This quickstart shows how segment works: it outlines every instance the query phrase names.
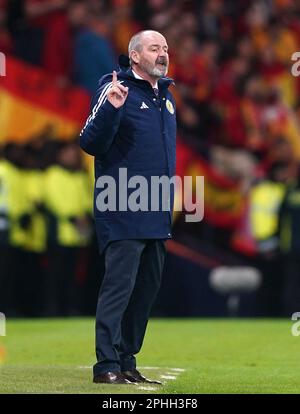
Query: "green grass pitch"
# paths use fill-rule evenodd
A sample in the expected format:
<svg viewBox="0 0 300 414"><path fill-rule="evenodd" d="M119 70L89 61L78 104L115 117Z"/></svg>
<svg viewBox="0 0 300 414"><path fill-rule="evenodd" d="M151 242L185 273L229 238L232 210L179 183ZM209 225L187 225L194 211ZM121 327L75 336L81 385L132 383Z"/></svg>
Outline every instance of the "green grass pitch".
<svg viewBox="0 0 300 414"><path fill-rule="evenodd" d="M300 393L300 337L294 337L291 333L292 322L288 320L210 319L152 319L149 323L143 348L138 357L138 365L142 372L155 379L160 379L165 383L161 386L125 386L93 384L91 367L94 362L94 320L89 318L71 318L67 319L7 320L7 337L0 337L0 348L5 350L6 356L0 365L0 393L99 393L104 394L125 393L169 393L173 394L182 393Z"/></svg>

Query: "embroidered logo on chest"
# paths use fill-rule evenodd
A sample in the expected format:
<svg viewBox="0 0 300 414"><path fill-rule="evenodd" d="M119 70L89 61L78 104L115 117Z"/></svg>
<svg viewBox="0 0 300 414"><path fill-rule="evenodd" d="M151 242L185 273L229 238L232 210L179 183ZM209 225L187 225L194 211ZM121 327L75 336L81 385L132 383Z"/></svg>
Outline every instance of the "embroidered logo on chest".
<svg viewBox="0 0 300 414"><path fill-rule="evenodd" d="M172 114L174 114L175 110L174 112L174 107L171 101L167 99L166 102L166 107L168 111Z"/></svg>

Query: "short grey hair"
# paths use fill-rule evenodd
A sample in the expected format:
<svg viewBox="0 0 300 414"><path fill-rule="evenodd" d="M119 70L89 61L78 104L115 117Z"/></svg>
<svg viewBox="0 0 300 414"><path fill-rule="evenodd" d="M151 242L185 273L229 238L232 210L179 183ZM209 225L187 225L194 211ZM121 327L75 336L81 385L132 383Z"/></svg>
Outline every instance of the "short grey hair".
<svg viewBox="0 0 300 414"><path fill-rule="evenodd" d="M141 39L146 30L144 30L135 34L130 40L128 47L128 54L130 62L130 66L132 66L133 63L131 58L130 55L133 50L140 52L142 49Z"/></svg>

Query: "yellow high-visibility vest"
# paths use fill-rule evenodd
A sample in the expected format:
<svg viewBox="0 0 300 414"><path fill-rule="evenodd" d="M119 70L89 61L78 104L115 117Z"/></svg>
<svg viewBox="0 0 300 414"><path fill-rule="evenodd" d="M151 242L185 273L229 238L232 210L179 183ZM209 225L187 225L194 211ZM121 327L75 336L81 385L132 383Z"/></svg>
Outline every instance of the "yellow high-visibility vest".
<svg viewBox="0 0 300 414"><path fill-rule="evenodd" d="M3 210L6 203L9 226L9 242L12 246L19 247L24 247L27 236L27 229L24 229L21 225L20 220L23 215L32 213L32 207L26 191L26 182L23 170L18 168L8 161L6 160L0 160L0 180L1 184L0 197Z"/></svg>
<svg viewBox="0 0 300 414"><path fill-rule="evenodd" d="M285 194L286 189L284 184L267 181L263 181L252 188L250 192L250 221L252 233L255 239L262 241L274 236L278 231L278 218L279 210Z"/></svg>
<svg viewBox="0 0 300 414"><path fill-rule="evenodd" d="M90 187L90 182L86 171L71 171L56 165L51 167L45 172L44 189L45 192L44 197L46 207L56 218L58 226L57 231L57 240L60 245L73 247L78 246L83 246L87 244L89 240L87 235L80 232L75 224L70 220L73 218L79 218L84 216L88 213L92 213L92 199Z"/></svg>
<svg viewBox="0 0 300 414"><path fill-rule="evenodd" d="M25 185L28 197L32 205L33 213L32 212L31 222L27 234L25 245L24 244L25 249L37 253L41 253L46 250L47 240L47 235L46 218L44 213L39 210L38 206L43 204L44 200L44 172L40 170L26 170L24 174Z"/></svg>

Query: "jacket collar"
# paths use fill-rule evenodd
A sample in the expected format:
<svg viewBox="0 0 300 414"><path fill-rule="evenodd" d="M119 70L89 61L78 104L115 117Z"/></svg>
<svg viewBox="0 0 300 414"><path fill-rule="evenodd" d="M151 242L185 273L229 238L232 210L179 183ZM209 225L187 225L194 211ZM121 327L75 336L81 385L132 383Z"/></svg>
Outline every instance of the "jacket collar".
<svg viewBox="0 0 300 414"><path fill-rule="evenodd" d="M150 86L152 90L152 85L146 80L136 78L132 72L132 70L133 69L129 68L124 72L122 69L119 73L118 71L118 77L132 80L141 85L143 84L150 85ZM168 88L171 84L175 84L172 78L164 77L158 80L158 86L163 89Z"/></svg>
<svg viewBox="0 0 300 414"><path fill-rule="evenodd" d="M142 80L144 79L139 75L131 68L131 71L135 78ZM154 86L152 85L150 85L154 88L152 89L157 89L158 87L158 82L157 80Z"/></svg>

